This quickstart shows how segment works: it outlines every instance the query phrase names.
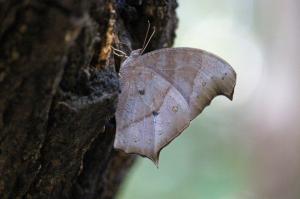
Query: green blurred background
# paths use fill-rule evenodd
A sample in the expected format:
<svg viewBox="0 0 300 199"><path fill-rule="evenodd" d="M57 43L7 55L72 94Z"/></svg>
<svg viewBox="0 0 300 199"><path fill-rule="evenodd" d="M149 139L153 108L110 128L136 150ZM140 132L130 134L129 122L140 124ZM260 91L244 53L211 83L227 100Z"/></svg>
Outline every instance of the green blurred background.
<svg viewBox="0 0 300 199"><path fill-rule="evenodd" d="M204 49L220 56L232 65L238 74L237 85L233 102L229 101L224 97L217 97L213 102L198 118L194 120L186 131L161 152L159 169L148 159L140 158L130 172L118 195L118 199L179 199L183 198L204 199L241 199L245 198L262 199L300 199L300 193L290 187L291 183L297 187L298 181L289 177L300 171L300 160L296 158L295 149L300 149L300 139L297 122L290 118L293 113L297 119L298 112L295 108L299 94L292 91L292 87L298 84L299 56L292 53L299 49L299 40L297 36L300 29L297 20L299 9L299 2L291 0L284 1L274 0L193 0L187 1L179 0L179 6L177 10L179 21L175 46L184 46ZM280 176L279 173L286 173L290 171L289 175ZM294 163L288 164L290 158ZM291 144L290 140L298 140ZM281 194L274 194L277 190ZM280 158L289 156L283 160Z"/></svg>

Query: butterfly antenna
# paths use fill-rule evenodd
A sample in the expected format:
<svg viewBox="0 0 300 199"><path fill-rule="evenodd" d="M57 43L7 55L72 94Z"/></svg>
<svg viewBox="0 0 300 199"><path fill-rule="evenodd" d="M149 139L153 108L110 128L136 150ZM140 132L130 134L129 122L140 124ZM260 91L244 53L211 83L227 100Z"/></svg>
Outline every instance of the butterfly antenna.
<svg viewBox="0 0 300 199"><path fill-rule="evenodd" d="M150 42L155 33L155 27L153 27L153 31L148 40L144 47L142 49L140 55L142 55Z"/></svg>
<svg viewBox="0 0 300 199"><path fill-rule="evenodd" d="M142 49L144 49L148 36L150 29L151 25L149 20L147 20L148 24L146 35L144 39L143 46L142 44Z"/></svg>

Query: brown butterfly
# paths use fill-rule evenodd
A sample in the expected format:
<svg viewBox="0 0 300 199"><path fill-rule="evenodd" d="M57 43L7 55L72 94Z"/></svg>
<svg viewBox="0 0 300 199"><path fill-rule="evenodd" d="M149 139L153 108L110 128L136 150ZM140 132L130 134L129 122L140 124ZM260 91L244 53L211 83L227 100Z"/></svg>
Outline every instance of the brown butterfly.
<svg viewBox="0 0 300 199"><path fill-rule="evenodd" d="M128 153L133 153L148 157L157 165L161 149L182 133L189 125L191 121L201 113L205 107L209 105L213 98L218 95L223 95L232 100L236 79L236 74L230 65L220 58L203 50L190 48L163 48L165 49L156 50L142 55L142 49L132 51L130 55L122 64L120 70L120 80L121 90L117 107L116 116L116 121L117 125L114 146L116 149L120 149Z"/></svg>

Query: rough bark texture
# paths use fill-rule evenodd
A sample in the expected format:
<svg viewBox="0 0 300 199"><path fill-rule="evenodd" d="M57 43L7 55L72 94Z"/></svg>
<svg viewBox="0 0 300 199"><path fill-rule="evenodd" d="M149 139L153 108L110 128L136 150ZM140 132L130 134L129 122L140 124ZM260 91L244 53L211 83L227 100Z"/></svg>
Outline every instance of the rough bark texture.
<svg viewBox="0 0 300 199"><path fill-rule="evenodd" d="M114 137L114 114L119 90L117 70L121 61L110 52L110 46L115 45L122 50L141 48L146 31L148 18L157 31L148 49L151 50L172 45L177 22L175 11L177 5L175 0L150 1L134 0L91 0L87 1L81 0L23 0L1 0L0 5L0 163L0 198L84 198L92 199L113 198L126 172L133 162L134 158L129 155L113 150L112 145ZM117 45L121 42L126 44Z"/></svg>

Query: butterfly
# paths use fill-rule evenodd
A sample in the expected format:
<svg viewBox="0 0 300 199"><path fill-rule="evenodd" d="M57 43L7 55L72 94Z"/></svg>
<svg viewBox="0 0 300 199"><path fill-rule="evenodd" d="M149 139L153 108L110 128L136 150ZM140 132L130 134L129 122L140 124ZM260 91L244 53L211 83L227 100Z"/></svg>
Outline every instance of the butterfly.
<svg viewBox="0 0 300 199"><path fill-rule="evenodd" d="M200 114L206 106L208 106L214 97L218 95L223 95L232 100L234 89L236 82L236 74L232 67L222 59L213 54L200 49L190 48L165 48L142 54L143 49L134 50L121 65L120 70L120 81L121 93L119 94L116 115L116 133L114 143L114 148L122 150L128 153L133 153L150 158L155 164L158 164L160 151L187 128L192 120Z"/></svg>

